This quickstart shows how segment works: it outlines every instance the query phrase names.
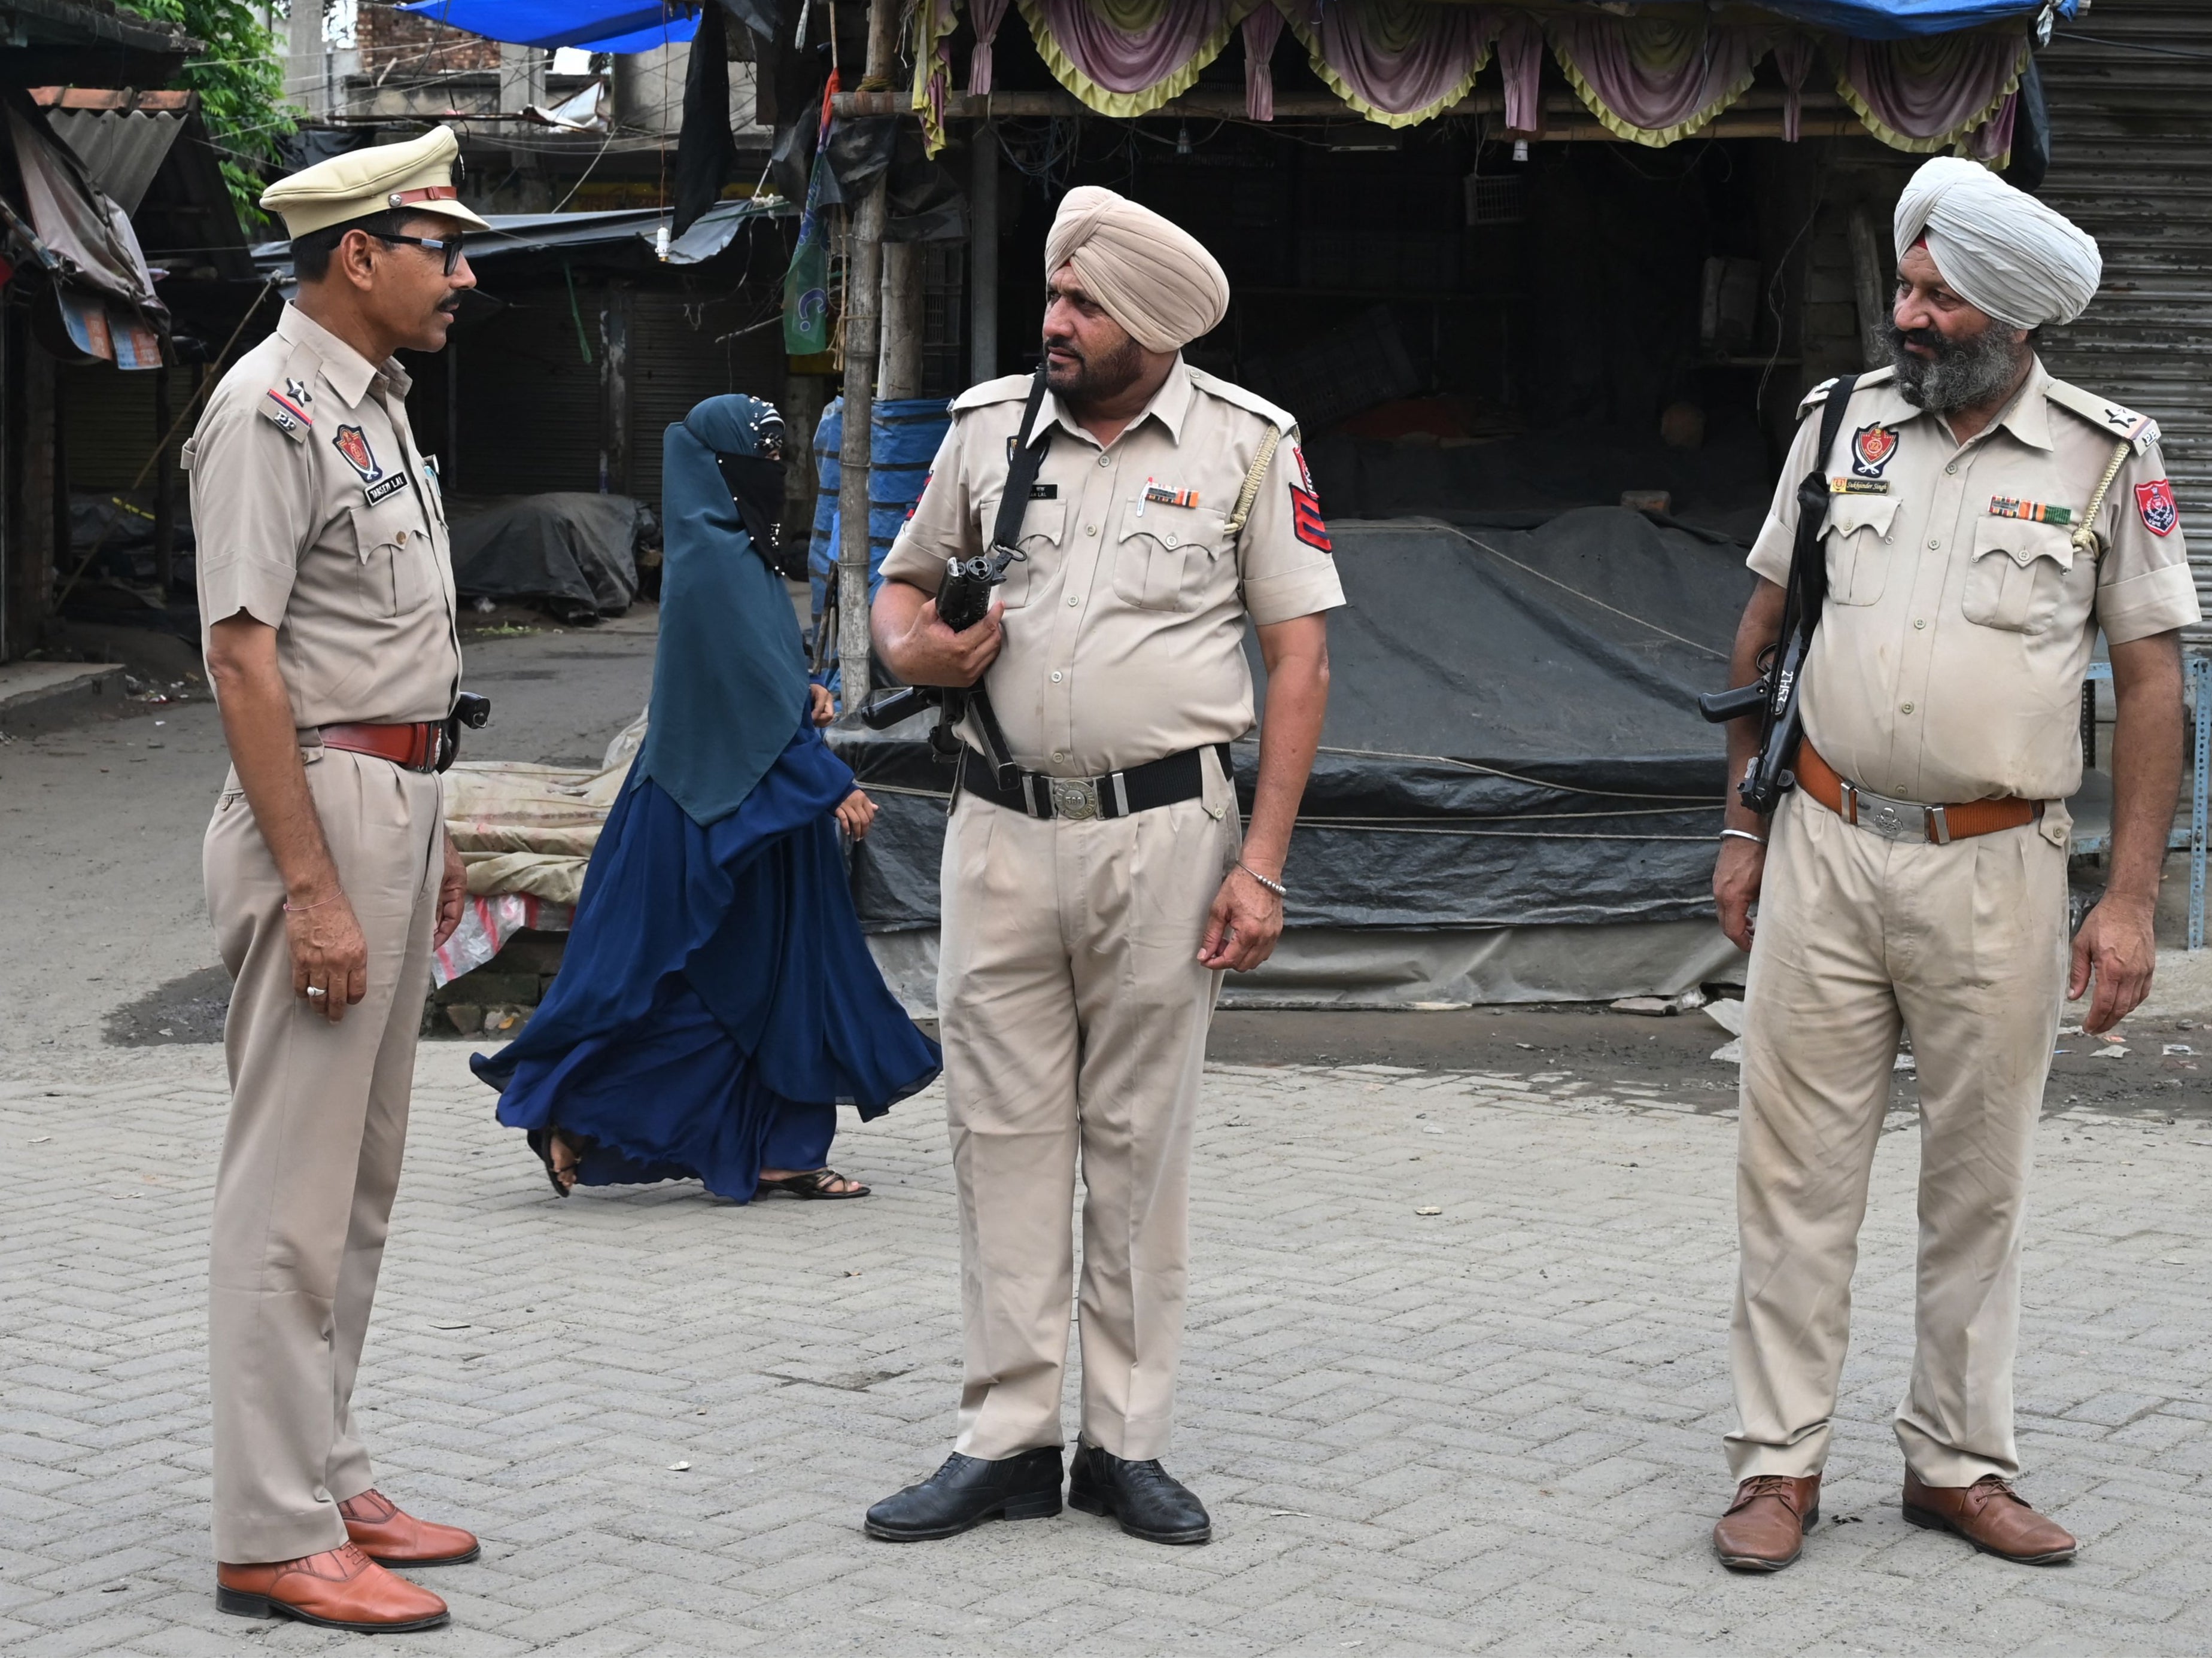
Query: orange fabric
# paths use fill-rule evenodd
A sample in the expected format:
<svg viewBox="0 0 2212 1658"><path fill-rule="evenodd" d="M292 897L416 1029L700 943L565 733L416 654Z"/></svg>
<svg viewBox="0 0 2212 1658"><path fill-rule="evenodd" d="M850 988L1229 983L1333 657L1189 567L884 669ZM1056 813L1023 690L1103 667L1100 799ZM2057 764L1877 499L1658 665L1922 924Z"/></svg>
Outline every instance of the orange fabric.
<svg viewBox="0 0 2212 1658"><path fill-rule="evenodd" d="M2012 796L1942 806L1952 841L2016 827L2036 821L2042 815L2042 803ZM1800 787L1813 799L1839 816L1845 816L1844 780L1807 741L1801 743L1796 771ZM1931 820L1930 840L1935 836Z"/></svg>

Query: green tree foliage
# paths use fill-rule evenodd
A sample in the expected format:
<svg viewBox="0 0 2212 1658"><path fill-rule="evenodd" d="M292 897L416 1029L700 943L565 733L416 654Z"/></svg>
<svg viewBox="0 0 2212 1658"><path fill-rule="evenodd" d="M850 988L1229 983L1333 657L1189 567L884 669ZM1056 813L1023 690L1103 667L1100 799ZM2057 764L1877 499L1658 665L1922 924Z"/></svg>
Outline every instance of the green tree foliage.
<svg viewBox="0 0 2212 1658"><path fill-rule="evenodd" d="M283 64L276 38L243 0L124 0L125 4L142 15L174 26L204 44L202 51L187 63L179 79L182 86L200 94L203 118L220 151L221 169L242 223L252 227L263 220L256 204L264 185L253 165L277 160L277 140L295 129L296 112L284 104Z"/></svg>

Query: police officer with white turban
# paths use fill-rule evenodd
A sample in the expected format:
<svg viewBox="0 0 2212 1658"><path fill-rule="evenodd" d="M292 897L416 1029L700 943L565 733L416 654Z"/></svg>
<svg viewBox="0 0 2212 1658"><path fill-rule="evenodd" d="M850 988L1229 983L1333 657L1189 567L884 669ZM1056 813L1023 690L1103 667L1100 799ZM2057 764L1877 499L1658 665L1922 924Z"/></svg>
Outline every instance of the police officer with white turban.
<svg viewBox="0 0 2212 1658"><path fill-rule="evenodd" d="M1819 470L1831 483L1820 544L1829 587L1804 675L1797 785L1769 821L1732 801L1714 881L1723 928L1750 952L1737 1186L1741 1260L1730 1345L1738 1422L1726 1445L1738 1492L1713 1538L1726 1566L1768 1572L1790 1564L1815 1519L1848 1332L1850 1275L1900 1032L1911 1034L1922 1102L1916 1357L1893 1425L1905 1459L1904 1517L2005 1559L2042 1565L2071 1558L2075 1540L2018 1494L2012 1399L2025 1186L2062 1000L2094 987L2085 1027L2106 1031L2148 994L2154 958L2153 911L2180 780L2182 701L2179 630L2199 614L2154 421L2051 377L2033 349L2034 331L2080 315L2101 279L2096 243L2063 217L1972 162L1945 157L1920 168L1896 209L1893 363L1856 378L1829 452L1816 455L1830 385L1816 388L1749 566L1761 579L1735 641L1736 683L1778 635L1803 478ZM2110 879L2068 950L2068 799L2081 786L2080 690L2100 629L2108 642L2117 705ZM1739 774L1757 739L1745 720L1730 735Z"/></svg>
<svg viewBox="0 0 2212 1658"><path fill-rule="evenodd" d="M1164 1470L1186 1297L1188 1165L1208 1021L1222 974L1264 962L1281 931L1287 844L1320 735L1328 689L1324 612L1344 600L1291 416L1185 362L1180 350L1225 314L1229 285L1206 249L1170 222L1109 191L1085 186L1067 194L1047 241L1043 367L964 392L918 506L886 558L873 621L880 653L910 683L986 689L1013 763L1004 776L985 760L993 739L972 718L943 856L939 1005L962 1236L966 1363L954 1453L935 1474L872 1507L866 1528L887 1541L949 1537L986 1519L1046 1517L1062 1508L1061 1400L1073 1273L1069 1210L1079 1161L1084 1182L1081 1424L1066 1501L1160 1544L1206 1543L1211 1521L1200 1499ZM951 561L973 558L991 544L1018 459L1036 468L1006 536L1021 550L988 618L958 634L939 618L934 600ZM1249 832L1242 833L1228 753L1253 724L1253 686L1242 646L1248 622L1256 627L1269 683Z"/></svg>

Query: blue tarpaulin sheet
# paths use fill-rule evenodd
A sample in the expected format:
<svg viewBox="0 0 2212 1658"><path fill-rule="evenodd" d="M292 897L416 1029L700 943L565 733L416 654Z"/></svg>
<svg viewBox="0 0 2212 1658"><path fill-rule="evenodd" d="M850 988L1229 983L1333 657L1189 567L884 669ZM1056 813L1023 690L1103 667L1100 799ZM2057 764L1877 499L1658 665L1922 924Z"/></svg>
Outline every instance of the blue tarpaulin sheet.
<svg viewBox="0 0 2212 1658"><path fill-rule="evenodd" d="M400 8L495 40L543 47L573 46L596 52L633 52L693 38L697 15L671 15L659 4L640 5L637 0L418 0ZM1888 39L1944 33L1992 24L2030 20L2041 9L2041 0L1763 0L1761 9L1820 29L1863 39ZM2057 0L2057 15L2071 20L2080 9L2081 0Z"/></svg>
<svg viewBox="0 0 2212 1658"><path fill-rule="evenodd" d="M544 48L571 46L591 52L633 53L690 40L697 30L697 17L636 0L418 0L398 8L494 40Z"/></svg>
<svg viewBox="0 0 2212 1658"><path fill-rule="evenodd" d="M2031 21L2042 9L2042 0L1758 0L1761 9L1813 27L1856 38L1878 39L1942 34L1994 24ZM2073 19L2081 8L2081 0L2057 0L2056 11L2062 18Z"/></svg>

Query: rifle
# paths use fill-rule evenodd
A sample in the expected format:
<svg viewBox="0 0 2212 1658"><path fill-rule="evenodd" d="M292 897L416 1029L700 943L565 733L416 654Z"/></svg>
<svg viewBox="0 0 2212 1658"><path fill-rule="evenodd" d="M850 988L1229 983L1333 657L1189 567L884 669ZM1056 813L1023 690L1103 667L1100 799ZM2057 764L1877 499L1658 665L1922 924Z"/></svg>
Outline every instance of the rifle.
<svg viewBox="0 0 2212 1658"><path fill-rule="evenodd" d="M1802 674L1828 591L1825 554L1820 544L1832 495L1826 471L1828 456L1839 433L1857 375L1833 380L1823 408L1813 469L1797 487L1798 518L1778 640L1762 649L1756 664L1760 677L1751 685L1698 695L1698 712L1710 723L1723 724L1758 713L1762 717L1759 745L1736 788L1745 807L1763 817L1772 813L1796 781L1794 768L1802 735L1801 701Z"/></svg>
<svg viewBox="0 0 2212 1658"><path fill-rule="evenodd" d="M967 631L988 616L992 590L1005 581L1010 564L1027 558L1017 544L1031 490L1050 440L1049 429L1032 445L1029 440L1047 386L1042 365L1036 371L1017 434L988 550L968 560L951 559L936 598L939 617L957 633ZM944 763L957 762L963 747L955 728L972 713L984 744L986 756L1002 789L1014 788L1019 776L983 683L969 688L905 686L872 699L860 713L864 725L882 731L925 708L935 706L939 715L929 739L933 757Z"/></svg>

